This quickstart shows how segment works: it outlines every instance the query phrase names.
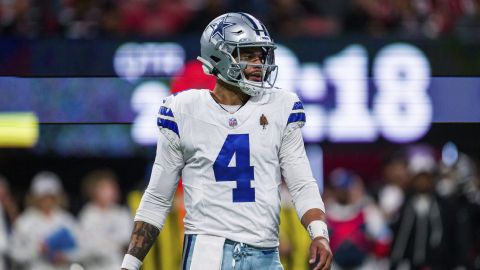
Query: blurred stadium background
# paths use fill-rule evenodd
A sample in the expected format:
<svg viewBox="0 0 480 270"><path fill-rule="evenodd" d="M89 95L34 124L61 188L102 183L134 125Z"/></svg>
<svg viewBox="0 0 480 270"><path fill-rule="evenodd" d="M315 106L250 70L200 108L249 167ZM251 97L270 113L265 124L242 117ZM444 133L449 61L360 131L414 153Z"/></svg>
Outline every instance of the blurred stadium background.
<svg viewBox="0 0 480 270"><path fill-rule="evenodd" d="M118 0L0 0L0 176L0 252L4 269L115 269L127 245L131 224L119 218L127 206L133 214L148 180L154 156L157 131L155 120L161 99L172 93L191 88L212 88L215 82L204 74L195 58L199 53L199 37L207 23L220 14L230 11L248 12L264 21L278 45L276 60L280 68L277 86L296 92L304 103L308 121L303 131L312 167L326 202L337 269L480 269L480 174L478 170L480 149L480 0L268 0ZM182 240L182 192L179 188L172 212L158 241L146 259L143 269L177 269L181 258ZM308 269L306 262L309 240L296 218L288 197L284 194L280 250L285 269ZM42 209L41 196L55 197L54 208L59 205L75 217L72 225L50 224L48 218L39 220L49 224L41 233L36 233L36 226L21 226L30 207Z"/></svg>

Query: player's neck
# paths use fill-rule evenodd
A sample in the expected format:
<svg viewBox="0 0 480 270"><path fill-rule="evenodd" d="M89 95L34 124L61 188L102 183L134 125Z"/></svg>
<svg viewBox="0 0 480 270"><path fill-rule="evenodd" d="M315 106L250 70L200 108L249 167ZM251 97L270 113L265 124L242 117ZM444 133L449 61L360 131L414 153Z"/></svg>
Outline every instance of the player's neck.
<svg viewBox="0 0 480 270"><path fill-rule="evenodd" d="M250 97L246 94L242 92L239 88L228 84L218 79L212 94L212 96L215 100L218 103L226 105L242 105L246 103Z"/></svg>

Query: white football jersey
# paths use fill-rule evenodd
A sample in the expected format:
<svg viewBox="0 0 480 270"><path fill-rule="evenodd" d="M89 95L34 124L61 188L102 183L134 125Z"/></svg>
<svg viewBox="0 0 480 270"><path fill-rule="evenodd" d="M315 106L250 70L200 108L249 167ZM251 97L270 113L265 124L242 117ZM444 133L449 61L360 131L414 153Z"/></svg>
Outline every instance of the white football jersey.
<svg viewBox="0 0 480 270"><path fill-rule="evenodd" d="M166 98L159 112L158 127L178 152L180 170L184 189L186 215L184 221L186 234L210 234L257 246L273 247L278 245L278 233L280 210L280 186L284 172L280 152L285 135L303 126L305 118L302 104L295 94L279 90L267 92L260 97L251 97L249 101L235 113L228 112L215 101L208 90L188 90ZM301 172L291 172L293 182L298 177L299 181L288 185L300 191L305 184L319 192L307 163L302 140L300 146L300 157L292 160L292 167L297 167ZM319 195L314 195L313 203L323 210L323 204ZM157 192L150 186L157 176L153 173L147 193ZM168 155L169 151L163 151L156 155ZM174 158L163 162L175 163ZM297 197L302 197L301 192L296 192ZM296 166L295 162L300 162L303 166ZM298 212L302 214L308 209L303 209ZM172 181L166 178L157 181ZM139 217L138 211L136 220L143 220ZM156 164L162 162L157 159Z"/></svg>

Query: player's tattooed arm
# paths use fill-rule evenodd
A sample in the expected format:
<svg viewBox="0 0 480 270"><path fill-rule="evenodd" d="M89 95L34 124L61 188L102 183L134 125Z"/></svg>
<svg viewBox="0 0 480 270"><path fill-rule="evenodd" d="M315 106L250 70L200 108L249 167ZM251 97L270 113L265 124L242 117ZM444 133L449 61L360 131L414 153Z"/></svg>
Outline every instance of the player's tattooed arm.
<svg viewBox="0 0 480 270"><path fill-rule="evenodd" d="M131 237L130 242L127 253L137 258L142 261L145 257L156 239L159 233L159 229L152 225L148 223L140 221L135 221L134 228Z"/></svg>

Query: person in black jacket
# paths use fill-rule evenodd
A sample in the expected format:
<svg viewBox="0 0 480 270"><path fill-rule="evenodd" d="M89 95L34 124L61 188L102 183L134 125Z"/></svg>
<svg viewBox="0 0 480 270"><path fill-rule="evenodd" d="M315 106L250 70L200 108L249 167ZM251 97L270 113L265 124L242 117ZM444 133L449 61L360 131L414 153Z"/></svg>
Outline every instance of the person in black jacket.
<svg viewBox="0 0 480 270"><path fill-rule="evenodd" d="M467 215L463 208L458 208L456 203L441 197L435 192L436 174L436 163L431 155L421 155L420 157L414 156L410 158L409 165L412 174L411 189L400 212L399 218L393 226L394 232L394 238L390 256L391 262L391 269L416 269L420 270L467 269L467 265L464 254L467 249L465 238L470 229Z"/></svg>

